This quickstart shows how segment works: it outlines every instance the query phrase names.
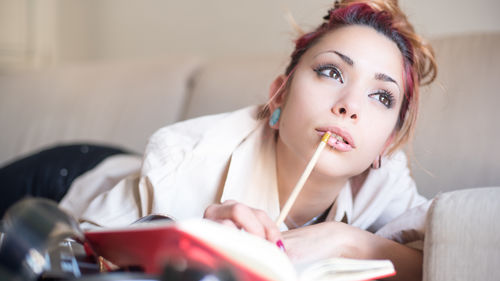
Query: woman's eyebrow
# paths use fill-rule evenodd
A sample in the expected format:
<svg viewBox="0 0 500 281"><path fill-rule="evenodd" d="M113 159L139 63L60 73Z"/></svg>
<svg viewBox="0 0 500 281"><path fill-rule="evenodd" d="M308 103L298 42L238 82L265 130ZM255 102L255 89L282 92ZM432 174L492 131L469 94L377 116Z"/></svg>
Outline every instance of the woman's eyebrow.
<svg viewBox="0 0 500 281"><path fill-rule="evenodd" d="M328 50L323 52L322 52L314 56L315 57L316 57L322 54L327 53L333 53L337 55L346 63L351 66L355 65L354 64L353 60L347 56L337 51L333 50Z"/></svg>
<svg viewBox="0 0 500 281"><path fill-rule="evenodd" d="M336 54L346 63L351 66L355 65L354 64L353 60L347 56L337 51L330 51L328 52L332 52Z"/></svg>
<svg viewBox="0 0 500 281"><path fill-rule="evenodd" d="M390 82L394 83L399 87L398 83L391 77L389 75L382 73L376 73L375 75L375 79L378 80L383 81Z"/></svg>

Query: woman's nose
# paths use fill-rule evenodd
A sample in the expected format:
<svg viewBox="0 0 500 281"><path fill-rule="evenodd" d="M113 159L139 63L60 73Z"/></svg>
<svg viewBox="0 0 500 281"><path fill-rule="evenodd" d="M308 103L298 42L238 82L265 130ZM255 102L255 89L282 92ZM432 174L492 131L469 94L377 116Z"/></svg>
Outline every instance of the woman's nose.
<svg viewBox="0 0 500 281"><path fill-rule="evenodd" d="M350 103L344 101L338 101L331 109L332 113L342 118L348 118L353 120L357 120L359 117L359 106L358 106L354 103L350 102Z"/></svg>

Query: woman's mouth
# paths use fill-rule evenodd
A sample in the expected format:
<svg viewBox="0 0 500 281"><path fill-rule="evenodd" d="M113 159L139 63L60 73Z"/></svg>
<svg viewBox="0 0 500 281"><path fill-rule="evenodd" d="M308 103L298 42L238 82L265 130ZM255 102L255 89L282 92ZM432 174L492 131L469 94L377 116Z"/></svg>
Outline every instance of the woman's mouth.
<svg viewBox="0 0 500 281"><path fill-rule="evenodd" d="M350 151L355 148L354 142L348 132L345 131L337 127L326 127L322 128L317 128L316 130L320 136L324 135L328 130L332 134L328 141L328 145L329 145L335 149L342 152L346 152Z"/></svg>

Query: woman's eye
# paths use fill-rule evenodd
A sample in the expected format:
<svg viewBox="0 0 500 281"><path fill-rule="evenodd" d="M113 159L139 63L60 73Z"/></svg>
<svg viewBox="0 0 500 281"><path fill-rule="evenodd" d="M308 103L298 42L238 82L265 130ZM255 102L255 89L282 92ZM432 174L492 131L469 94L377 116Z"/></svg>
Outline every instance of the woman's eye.
<svg viewBox="0 0 500 281"><path fill-rule="evenodd" d="M376 99L385 106L385 107L390 108L392 107L394 100L394 98L392 94L388 92L384 91L380 92L379 92L369 95L372 97Z"/></svg>
<svg viewBox="0 0 500 281"><path fill-rule="evenodd" d="M342 83L344 82L342 76L341 72L334 66L321 66L315 69L316 74L337 80Z"/></svg>

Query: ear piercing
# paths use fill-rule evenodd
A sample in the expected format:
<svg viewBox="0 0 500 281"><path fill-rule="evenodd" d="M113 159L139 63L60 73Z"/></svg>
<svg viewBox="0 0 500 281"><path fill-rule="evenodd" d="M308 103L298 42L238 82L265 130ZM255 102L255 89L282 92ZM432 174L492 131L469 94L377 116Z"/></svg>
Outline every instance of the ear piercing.
<svg viewBox="0 0 500 281"><path fill-rule="evenodd" d="M269 121L269 125L272 127L277 123L280 117L281 112L281 108L279 107L275 109L272 114Z"/></svg>
<svg viewBox="0 0 500 281"><path fill-rule="evenodd" d="M382 165L382 157L380 154L375 161L371 164L371 168L374 169L379 169Z"/></svg>

